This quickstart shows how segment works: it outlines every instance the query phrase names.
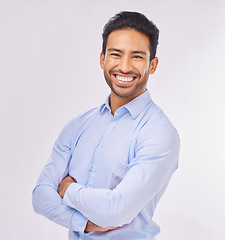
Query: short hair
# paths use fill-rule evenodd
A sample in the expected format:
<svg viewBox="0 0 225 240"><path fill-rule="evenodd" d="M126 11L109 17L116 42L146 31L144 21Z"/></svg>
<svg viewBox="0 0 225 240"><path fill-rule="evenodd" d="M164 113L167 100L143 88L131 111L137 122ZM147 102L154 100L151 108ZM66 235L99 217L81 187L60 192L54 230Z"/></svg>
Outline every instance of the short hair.
<svg viewBox="0 0 225 240"><path fill-rule="evenodd" d="M134 29L144 34L149 38L150 48L150 59L151 61L154 57L155 59L157 49L159 34L159 30L153 22L148 19L145 15L137 12L133 12L123 11L110 18L109 20L106 24L103 29L102 38L103 38L102 49L102 53L105 55L107 40L110 33L116 30L125 29Z"/></svg>

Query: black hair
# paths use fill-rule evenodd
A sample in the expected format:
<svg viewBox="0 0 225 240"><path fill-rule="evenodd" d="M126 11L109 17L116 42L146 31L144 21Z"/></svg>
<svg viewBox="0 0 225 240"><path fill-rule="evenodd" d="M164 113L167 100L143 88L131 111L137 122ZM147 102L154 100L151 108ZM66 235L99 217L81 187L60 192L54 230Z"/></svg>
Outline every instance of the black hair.
<svg viewBox="0 0 225 240"><path fill-rule="evenodd" d="M107 40L110 33L116 30L125 29L134 29L144 34L149 38L150 48L150 59L151 61L154 57L155 58L158 42L159 34L159 30L153 22L149 20L146 16L142 14L137 12L132 12L124 11L117 14L113 17L109 19L109 20L106 24L103 29L102 38L103 38L102 49L102 53L105 55Z"/></svg>

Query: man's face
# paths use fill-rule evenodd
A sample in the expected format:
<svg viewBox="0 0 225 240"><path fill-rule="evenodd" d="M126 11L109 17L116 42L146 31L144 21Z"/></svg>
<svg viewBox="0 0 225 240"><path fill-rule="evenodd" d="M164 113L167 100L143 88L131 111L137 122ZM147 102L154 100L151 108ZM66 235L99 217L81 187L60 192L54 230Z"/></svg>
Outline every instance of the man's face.
<svg viewBox="0 0 225 240"><path fill-rule="evenodd" d="M133 29L123 29L111 32L109 36L108 36L105 54L101 53L100 62L101 67L104 71L104 75L107 83L111 89L111 93L121 98L126 98L127 102L131 101L133 99L141 94L146 90L146 86L149 74L153 74L157 66L158 60L159 59L155 58L150 62L150 51L149 40L147 36Z"/></svg>

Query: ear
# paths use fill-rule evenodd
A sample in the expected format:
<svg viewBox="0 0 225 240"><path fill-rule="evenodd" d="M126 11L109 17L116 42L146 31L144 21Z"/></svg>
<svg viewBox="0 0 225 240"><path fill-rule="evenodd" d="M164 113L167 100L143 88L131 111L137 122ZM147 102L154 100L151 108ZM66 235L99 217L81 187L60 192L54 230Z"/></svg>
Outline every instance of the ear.
<svg viewBox="0 0 225 240"><path fill-rule="evenodd" d="M150 62L149 74L153 74L156 70L158 64L158 60L159 61L157 57L156 56L153 60L152 58L151 64Z"/></svg>
<svg viewBox="0 0 225 240"><path fill-rule="evenodd" d="M103 70L104 66L104 61L105 57L103 53L101 51L100 58L100 66Z"/></svg>

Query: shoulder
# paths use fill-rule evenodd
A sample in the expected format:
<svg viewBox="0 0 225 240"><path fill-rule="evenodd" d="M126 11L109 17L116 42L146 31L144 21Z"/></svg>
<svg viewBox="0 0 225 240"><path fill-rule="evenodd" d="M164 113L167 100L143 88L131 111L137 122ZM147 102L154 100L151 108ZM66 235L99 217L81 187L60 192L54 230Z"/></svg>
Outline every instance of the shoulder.
<svg viewBox="0 0 225 240"><path fill-rule="evenodd" d="M153 102L155 101L151 101L146 107L144 112L143 115L144 125L145 123L146 127L154 128L159 129L163 128L174 129L176 132L176 130L174 126L170 120L164 112L158 105Z"/></svg>
<svg viewBox="0 0 225 240"><path fill-rule="evenodd" d="M139 143L144 141L148 141L155 145L159 145L157 144L163 145L168 147L174 145L179 145L179 137L178 133L176 129L169 119L159 106L158 106L152 101L151 101L146 108L144 114L143 113L142 123L139 130L138 139L137 139Z"/></svg>
<svg viewBox="0 0 225 240"><path fill-rule="evenodd" d="M67 138L70 140L72 140L73 139L75 134L86 124L86 122L97 114L99 113L99 107L95 107L97 108L93 108L81 114L80 114L72 119L66 124L65 124L61 133L62 134Z"/></svg>
<svg viewBox="0 0 225 240"><path fill-rule="evenodd" d="M71 120L65 125L67 126L72 126L81 125L96 114L100 113L99 112L99 107L95 107L97 108L93 108L81 114L80 114Z"/></svg>
<svg viewBox="0 0 225 240"><path fill-rule="evenodd" d="M142 157L149 160L156 160L159 162L167 162L177 166L180 146L180 141L179 136L177 131L166 115L164 113L157 105L151 103L151 106L148 106L149 109L146 112L143 118L144 120L139 130L136 140L135 151L135 155L138 157Z"/></svg>

